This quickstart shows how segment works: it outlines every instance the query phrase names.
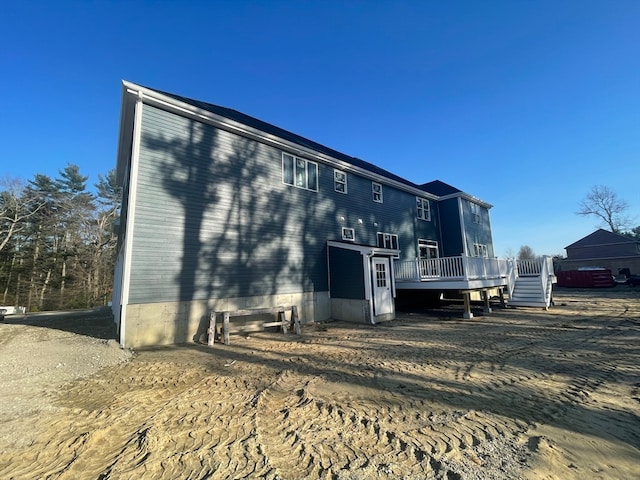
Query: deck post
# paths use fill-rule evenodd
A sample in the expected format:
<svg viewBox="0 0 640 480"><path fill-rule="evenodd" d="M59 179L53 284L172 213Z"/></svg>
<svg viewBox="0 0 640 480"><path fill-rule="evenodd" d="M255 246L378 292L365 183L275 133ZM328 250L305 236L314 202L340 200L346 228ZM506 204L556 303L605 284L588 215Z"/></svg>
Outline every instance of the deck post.
<svg viewBox="0 0 640 480"><path fill-rule="evenodd" d="M499 295L500 306L503 308L506 308L505 300L504 295L505 294L503 286L498 289Z"/></svg>
<svg viewBox="0 0 640 480"><path fill-rule="evenodd" d="M483 313L488 314L492 313L492 310L490 306L489 297L487 290L483 290L481 294L483 299L484 303Z"/></svg>
<svg viewBox="0 0 640 480"><path fill-rule="evenodd" d="M471 307L470 292L464 292L463 294L464 302L464 306L465 312L464 310L463 318L468 319L472 319L473 315L471 311Z"/></svg>

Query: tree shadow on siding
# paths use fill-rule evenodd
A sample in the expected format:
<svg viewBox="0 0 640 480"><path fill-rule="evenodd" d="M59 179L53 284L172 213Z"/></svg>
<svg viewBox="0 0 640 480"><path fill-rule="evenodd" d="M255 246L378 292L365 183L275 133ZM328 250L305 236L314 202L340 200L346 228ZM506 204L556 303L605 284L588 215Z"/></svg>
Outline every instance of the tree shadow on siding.
<svg viewBox="0 0 640 480"><path fill-rule="evenodd" d="M146 134L143 140L156 158L160 187L179 203L181 212L182 234L179 271L174 278L178 291L174 297L188 310L180 314L189 316L190 301L203 301L211 307L216 305L215 299L252 297L246 307L266 307L264 296L326 289L325 242L312 232L314 225L326 223L331 208L318 208L317 193L283 185L281 177L281 152L258 142L227 133L195 121L187 120L187 135L168 138L166 131L158 135ZM196 340L206 331L209 320L206 311L201 317L196 337L188 338L187 328L176 329L173 340L177 344ZM162 205L153 205L152 210L161 209Z"/></svg>

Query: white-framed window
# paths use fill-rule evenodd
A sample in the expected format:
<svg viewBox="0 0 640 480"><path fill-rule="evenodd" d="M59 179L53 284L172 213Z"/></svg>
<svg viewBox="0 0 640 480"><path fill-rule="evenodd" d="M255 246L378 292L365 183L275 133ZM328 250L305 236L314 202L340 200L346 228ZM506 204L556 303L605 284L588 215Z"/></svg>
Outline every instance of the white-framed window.
<svg viewBox="0 0 640 480"><path fill-rule="evenodd" d="M470 202L471 210L474 224L475 223L481 223L481 221L480 206L474 202Z"/></svg>
<svg viewBox="0 0 640 480"><path fill-rule="evenodd" d="M439 258L439 249L437 241L424 239L419 239L418 242L419 258L424 259Z"/></svg>
<svg viewBox="0 0 640 480"><path fill-rule="evenodd" d="M383 203L383 197L382 186L381 184L376 182L372 182L372 195L373 201L379 203Z"/></svg>
<svg viewBox="0 0 640 480"><path fill-rule="evenodd" d="M382 232L377 232L377 247L397 250L399 249L398 236L397 234L393 234Z"/></svg>
<svg viewBox="0 0 640 480"><path fill-rule="evenodd" d="M283 152L282 161L282 179L283 183L307 190L318 191L318 165L314 162L306 160Z"/></svg>
<svg viewBox="0 0 640 480"><path fill-rule="evenodd" d="M355 241L355 232L354 228L342 227L341 232L341 234L342 240L351 241Z"/></svg>
<svg viewBox="0 0 640 480"><path fill-rule="evenodd" d="M347 173L339 170L334 170L334 190L337 192L347 194Z"/></svg>
<svg viewBox="0 0 640 480"><path fill-rule="evenodd" d="M473 243L474 251L474 256L479 257L488 257L488 249L486 244Z"/></svg>
<svg viewBox="0 0 640 480"><path fill-rule="evenodd" d="M416 197L417 218L422 220L429 221L431 220L430 208L430 204L429 200L420 197Z"/></svg>

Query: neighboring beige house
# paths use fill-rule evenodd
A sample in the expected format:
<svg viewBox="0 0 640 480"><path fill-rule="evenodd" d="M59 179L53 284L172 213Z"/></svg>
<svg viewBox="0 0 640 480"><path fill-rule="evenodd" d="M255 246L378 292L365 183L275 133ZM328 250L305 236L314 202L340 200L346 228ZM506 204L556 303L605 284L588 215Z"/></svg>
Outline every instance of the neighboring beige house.
<svg viewBox="0 0 640 480"><path fill-rule="evenodd" d="M599 229L566 247L567 258L559 262L556 266L558 271L575 270L582 267L601 267L609 269L616 276L626 269L632 274L640 274L640 241L602 229Z"/></svg>

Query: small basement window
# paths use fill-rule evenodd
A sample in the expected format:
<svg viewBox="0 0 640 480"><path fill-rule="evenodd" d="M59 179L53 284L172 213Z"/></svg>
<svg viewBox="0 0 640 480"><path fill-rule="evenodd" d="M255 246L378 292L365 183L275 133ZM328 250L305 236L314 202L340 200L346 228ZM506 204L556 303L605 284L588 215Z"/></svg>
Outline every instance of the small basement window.
<svg viewBox="0 0 640 480"><path fill-rule="evenodd" d="M355 241L355 232L354 228L352 228L342 227L342 240L351 241Z"/></svg>

